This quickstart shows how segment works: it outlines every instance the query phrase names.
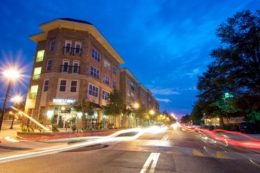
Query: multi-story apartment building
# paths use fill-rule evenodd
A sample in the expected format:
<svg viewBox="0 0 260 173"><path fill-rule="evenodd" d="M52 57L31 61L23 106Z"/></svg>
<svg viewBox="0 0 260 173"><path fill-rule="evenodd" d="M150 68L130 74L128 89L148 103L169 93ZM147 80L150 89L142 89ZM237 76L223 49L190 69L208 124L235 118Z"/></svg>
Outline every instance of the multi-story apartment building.
<svg viewBox="0 0 260 173"><path fill-rule="evenodd" d="M139 102L138 89L138 85L139 85L137 80L134 76L128 69L124 68L120 70L120 90L122 94L124 102L128 108L133 107L134 104L138 102Z"/></svg>
<svg viewBox="0 0 260 173"><path fill-rule="evenodd" d="M120 70L120 91L122 92L124 103L125 101L126 106L131 107L133 108L135 103L137 103L145 109L148 110L153 110L157 112L159 112L159 104L153 96L151 92L138 82L138 81L134 76L128 69L125 68Z"/></svg>
<svg viewBox="0 0 260 173"><path fill-rule="evenodd" d="M83 21L66 18L60 18L40 25L41 33L31 36L31 39L37 44L36 53L34 60L33 70L26 102L25 109L26 112L38 119L49 114L58 114L59 118L62 119L70 109L70 105L75 102L84 99L94 103L98 106L106 105L109 93L114 89L119 89L120 69L120 65L124 61L99 32L91 23Z"/></svg>

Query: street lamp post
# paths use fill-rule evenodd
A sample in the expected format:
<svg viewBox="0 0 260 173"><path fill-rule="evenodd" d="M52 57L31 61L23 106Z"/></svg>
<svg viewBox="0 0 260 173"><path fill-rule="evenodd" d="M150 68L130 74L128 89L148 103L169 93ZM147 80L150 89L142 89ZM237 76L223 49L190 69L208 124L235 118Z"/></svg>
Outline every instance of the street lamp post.
<svg viewBox="0 0 260 173"><path fill-rule="evenodd" d="M14 104L15 105L17 106L20 102L21 103L23 98L21 97L23 96L17 95L13 97L12 96L11 100ZM13 114L12 120L11 124L10 129L13 129L13 125L15 118L15 114Z"/></svg>
<svg viewBox="0 0 260 173"><path fill-rule="evenodd" d="M2 111L2 113L0 117L0 132L2 128L3 119L5 112L6 107L9 95L10 94L11 84L15 81L20 77L20 74L18 70L14 68L10 68L6 70L3 73L3 77L7 79L8 80L8 84L6 92L4 101Z"/></svg>

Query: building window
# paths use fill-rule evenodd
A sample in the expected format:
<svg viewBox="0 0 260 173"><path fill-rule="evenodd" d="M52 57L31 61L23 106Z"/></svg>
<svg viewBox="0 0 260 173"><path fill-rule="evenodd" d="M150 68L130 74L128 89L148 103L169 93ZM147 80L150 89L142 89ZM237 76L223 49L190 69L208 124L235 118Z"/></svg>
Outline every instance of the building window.
<svg viewBox="0 0 260 173"><path fill-rule="evenodd" d="M77 81L71 81L71 87L70 91L73 92L77 92Z"/></svg>
<svg viewBox="0 0 260 173"><path fill-rule="evenodd" d="M98 97L98 88L96 86L89 84L89 86L88 91L89 95L96 97Z"/></svg>
<svg viewBox="0 0 260 173"><path fill-rule="evenodd" d="M109 93L105 91L102 91L102 99L107 100L109 99Z"/></svg>
<svg viewBox="0 0 260 173"><path fill-rule="evenodd" d="M66 91L66 80L60 80L60 84L59 91L64 92Z"/></svg>
<svg viewBox="0 0 260 173"><path fill-rule="evenodd" d="M45 50L39 50L38 52L37 50L36 61L37 62L39 62L43 61Z"/></svg>
<svg viewBox="0 0 260 173"><path fill-rule="evenodd" d="M77 41L75 42L75 46L74 53L77 55L81 55L82 47L82 46L81 42Z"/></svg>
<svg viewBox="0 0 260 173"><path fill-rule="evenodd" d="M34 67L33 80L38 80L40 78L41 70L43 68L40 67L36 67L35 69Z"/></svg>
<svg viewBox="0 0 260 173"><path fill-rule="evenodd" d="M79 62L80 61L73 61L72 72L73 73L79 73L79 67L80 69Z"/></svg>
<svg viewBox="0 0 260 173"><path fill-rule="evenodd" d="M95 49L93 47L92 52L92 58L93 58L97 61L99 62L101 58L101 56L99 52Z"/></svg>
<svg viewBox="0 0 260 173"><path fill-rule="evenodd" d="M52 65L52 60L48 60L46 66L46 71L51 71Z"/></svg>
<svg viewBox="0 0 260 173"><path fill-rule="evenodd" d="M111 66L109 61L108 60L104 60L104 67L110 69Z"/></svg>
<svg viewBox="0 0 260 173"><path fill-rule="evenodd" d="M65 40L64 49L64 53L71 53L72 41L70 40Z"/></svg>
<svg viewBox="0 0 260 173"><path fill-rule="evenodd" d="M49 50L52 51L55 49L55 43L56 45L55 39L52 39L49 44Z"/></svg>
<svg viewBox="0 0 260 173"><path fill-rule="evenodd" d="M136 91L136 87L134 83L130 80L128 80L128 84L130 87L132 91Z"/></svg>
<svg viewBox="0 0 260 173"><path fill-rule="evenodd" d="M43 90L44 92L48 91L49 85L49 80L45 80L44 83Z"/></svg>
<svg viewBox="0 0 260 173"><path fill-rule="evenodd" d="M31 99L35 99L37 95L38 89L38 85L32 85L30 91L29 98Z"/></svg>
<svg viewBox="0 0 260 173"><path fill-rule="evenodd" d="M104 83L107 85L109 85L110 81L108 76L105 75L103 80L103 84Z"/></svg>
<svg viewBox="0 0 260 173"><path fill-rule="evenodd" d="M115 76L117 73L117 67L115 66L113 66L112 71Z"/></svg>
<svg viewBox="0 0 260 173"><path fill-rule="evenodd" d="M95 69L97 68L91 67L90 72L91 76L92 76L97 79L99 79L99 70Z"/></svg>
<svg viewBox="0 0 260 173"><path fill-rule="evenodd" d="M63 60L61 71L64 72L69 72L69 61L67 60Z"/></svg>
<svg viewBox="0 0 260 173"><path fill-rule="evenodd" d="M117 88L116 83L116 81L114 79L112 86L115 90Z"/></svg>

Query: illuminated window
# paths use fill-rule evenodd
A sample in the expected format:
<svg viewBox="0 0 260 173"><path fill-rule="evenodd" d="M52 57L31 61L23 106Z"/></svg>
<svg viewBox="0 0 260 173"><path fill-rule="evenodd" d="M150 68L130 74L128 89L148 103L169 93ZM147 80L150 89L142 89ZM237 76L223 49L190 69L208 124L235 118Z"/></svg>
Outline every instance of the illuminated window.
<svg viewBox="0 0 260 173"><path fill-rule="evenodd" d="M35 99L37 95L38 89L38 85L32 85L30 91L29 99L30 98L31 99Z"/></svg>
<svg viewBox="0 0 260 173"><path fill-rule="evenodd" d="M38 52L37 50L36 62L40 62L43 61L45 50L39 50Z"/></svg>
<svg viewBox="0 0 260 173"><path fill-rule="evenodd" d="M43 68L40 67L36 67L35 69L34 67L33 80L38 80L40 78L41 70Z"/></svg>

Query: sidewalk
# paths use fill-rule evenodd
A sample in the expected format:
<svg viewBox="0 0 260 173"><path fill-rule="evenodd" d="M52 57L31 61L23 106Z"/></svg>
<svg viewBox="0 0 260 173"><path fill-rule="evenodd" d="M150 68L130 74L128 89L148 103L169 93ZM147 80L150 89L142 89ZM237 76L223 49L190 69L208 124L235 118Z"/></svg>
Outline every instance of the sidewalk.
<svg viewBox="0 0 260 173"><path fill-rule="evenodd" d="M10 129L11 121L9 120L4 120L3 123L2 128L0 134L0 140L1 142L1 138L9 137L16 138L18 130L19 132L20 130L20 124L18 122L14 122L13 129Z"/></svg>

